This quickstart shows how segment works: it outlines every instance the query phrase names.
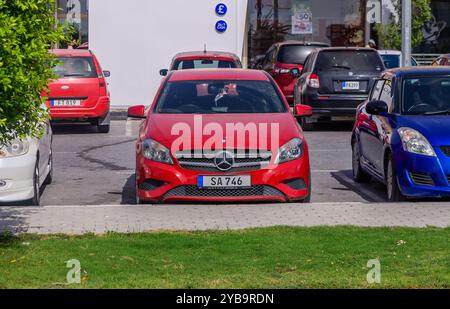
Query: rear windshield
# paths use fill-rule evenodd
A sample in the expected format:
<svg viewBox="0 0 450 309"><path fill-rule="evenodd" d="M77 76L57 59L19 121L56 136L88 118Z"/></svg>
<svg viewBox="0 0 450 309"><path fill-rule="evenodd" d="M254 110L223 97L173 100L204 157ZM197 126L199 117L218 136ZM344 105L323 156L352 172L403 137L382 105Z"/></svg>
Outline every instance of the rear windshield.
<svg viewBox="0 0 450 309"><path fill-rule="evenodd" d="M286 107L274 85L267 81L229 81L212 80L208 81L192 81L170 82L166 85L159 99L155 108L155 113L166 114L229 114L252 113L280 113L288 111Z"/></svg>
<svg viewBox="0 0 450 309"><path fill-rule="evenodd" d="M380 57L376 51L359 51L355 50L349 51L346 50L342 51L324 51L319 54L316 64L318 71L341 70L345 70L355 72L362 71L366 72L371 71L381 72L384 68L383 64Z"/></svg>
<svg viewBox="0 0 450 309"><path fill-rule="evenodd" d="M278 62L288 64L299 64L303 65L305 63L306 59L312 51L316 49L316 48L325 47L325 45L315 45L311 46L311 45L306 46L302 45L286 45L281 47L278 56Z"/></svg>
<svg viewBox="0 0 450 309"><path fill-rule="evenodd" d="M94 78L98 77L94 63L92 57L59 57L60 64L54 68L54 72L58 77L62 78L67 77L90 78Z"/></svg>
<svg viewBox="0 0 450 309"><path fill-rule="evenodd" d="M237 64L236 63L232 61L220 60L209 60L203 59L205 60L183 60L175 62L175 64L173 70L199 69L207 69L228 68L237 68Z"/></svg>

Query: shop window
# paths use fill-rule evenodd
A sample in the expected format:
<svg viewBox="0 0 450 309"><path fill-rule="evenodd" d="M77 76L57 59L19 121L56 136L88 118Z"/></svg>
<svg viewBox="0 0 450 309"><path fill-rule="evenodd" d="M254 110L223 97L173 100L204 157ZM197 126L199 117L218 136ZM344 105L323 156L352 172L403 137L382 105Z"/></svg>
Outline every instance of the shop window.
<svg viewBox="0 0 450 309"><path fill-rule="evenodd" d="M265 53L273 43L290 40L313 41L327 43L333 46L365 46L365 15L366 7L366 0L249 0L248 19L249 24L248 41L249 61L255 60L257 56Z"/></svg>
<svg viewBox="0 0 450 309"><path fill-rule="evenodd" d="M74 32L72 35L72 41L71 45L75 48L80 47L87 47L88 41L88 1L90 0L57 0L58 11L57 12L57 18L59 22L63 24L67 22L69 25L73 26ZM68 47L66 46L60 46L63 47Z"/></svg>

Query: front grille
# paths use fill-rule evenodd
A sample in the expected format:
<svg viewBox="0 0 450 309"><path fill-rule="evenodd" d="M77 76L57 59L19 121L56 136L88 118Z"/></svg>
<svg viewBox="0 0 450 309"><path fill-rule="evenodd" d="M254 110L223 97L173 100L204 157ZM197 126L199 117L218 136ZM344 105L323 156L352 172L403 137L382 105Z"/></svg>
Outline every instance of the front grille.
<svg viewBox="0 0 450 309"><path fill-rule="evenodd" d="M259 170L265 168L270 164L272 153L266 152L250 151L241 152L234 151L234 166L225 172L243 172ZM219 152L208 155L203 153L200 157L196 157L193 153L185 154L181 153L176 156L181 167L192 170L203 172L222 172L215 164L215 157Z"/></svg>
<svg viewBox="0 0 450 309"><path fill-rule="evenodd" d="M423 173L416 173L410 172L410 176L412 180L416 185L427 186L435 186L434 182L431 176L427 174Z"/></svg>
<svg viewBox="0 0 450 309"><path fill-rule="evenodd" d="M234 189L201 189L196 186L181 186L171 190L163 198L180 197L250 197L265 196L284 197L283 193L273 187L261 185L257 185L250 188Z"/></svg>
<svg viewBox="0 0 450 309"><path fill-rule="evenodd" d="M450 157L450 146L441 146L441 149L442 151L445 155Z"/></svg>

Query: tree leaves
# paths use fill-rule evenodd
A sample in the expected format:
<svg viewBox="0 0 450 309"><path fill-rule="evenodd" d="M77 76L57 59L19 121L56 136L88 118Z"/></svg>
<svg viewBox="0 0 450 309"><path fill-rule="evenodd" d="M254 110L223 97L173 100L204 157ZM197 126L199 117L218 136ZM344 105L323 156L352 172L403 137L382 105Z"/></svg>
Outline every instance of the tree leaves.
<svg viewBox="0 0 450 309"><path fill-rule="evenodd" d="M55 0L0 0L0 146L17 137L36 136L40 135L42 131L42 122L48 119L48 112L41 97L41 90L48 87L48 81L54 77L52 69L58 62L48 51L54 44L69 41L64 26L56 26L54 16Z"/></svg>

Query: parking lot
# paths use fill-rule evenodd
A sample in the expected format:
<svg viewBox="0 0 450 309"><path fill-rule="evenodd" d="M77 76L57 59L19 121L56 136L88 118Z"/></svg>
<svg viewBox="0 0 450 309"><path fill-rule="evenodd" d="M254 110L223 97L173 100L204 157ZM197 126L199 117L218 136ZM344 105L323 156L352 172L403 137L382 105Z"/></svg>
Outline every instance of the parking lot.
<svg viewBox="0 0 450 309"><path fill-rule="evenodd" d="M134 200L134 146L138 131L139 121L113 121L110 134L96 134L96 128L83 125L55 125L53 148L55 165L53 185L45 187L42 198L42 205L109 205L132 204ZM310 146L311 166L313 177L313 191L312 202L318 203L337 202L385 202L385 195L383 186L373 183L368 186L362 186L354 183L351 179L351 150L349 146L352 124L339 124L331 126L323 126L313 132L306 132L307 139Z"/></svg>

